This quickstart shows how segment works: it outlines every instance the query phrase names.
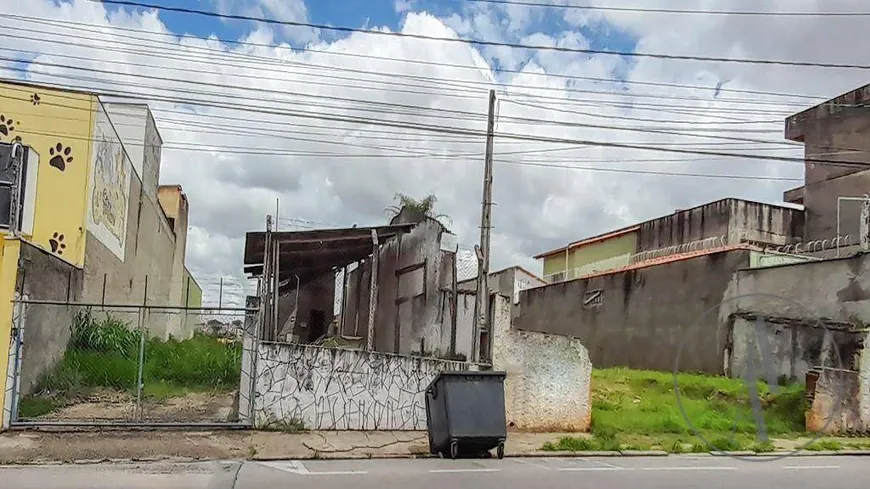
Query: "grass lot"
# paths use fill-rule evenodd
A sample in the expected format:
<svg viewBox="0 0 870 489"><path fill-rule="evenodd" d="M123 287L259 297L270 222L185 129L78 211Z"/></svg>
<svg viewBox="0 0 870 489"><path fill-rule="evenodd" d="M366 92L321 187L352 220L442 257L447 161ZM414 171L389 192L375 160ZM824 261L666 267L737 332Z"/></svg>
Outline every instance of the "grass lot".
<svg viewBox="0 0 870 489"><path fill-rule="evenodd" d="M686 421L687 416L699 434L717 450L753 450L759 452L773 451L773 444L757 444L755 422L749 405L746 387L740 379L694 374L680 374L678 378L679 390L686 417L682 414L676 400L673 373L614 368L593 370L593 407L591 436L563 438L556 443L547 443L544 450L563 451L658 449L674 453L693 452L707 452L712 449L698 437ZM765 384L759 382L759 392L761 396L768 436L772 438L795 438L803 434L805 405L803 388L799 385L779 387L774 395Z"/></svg>
<svg viewBox="0 0 870 489"><path fill-rule="evenodd" d="M21 399L19 414L22 418L38 417L98 392L111 391L135 395L138 375L140 333L131 330L129 325L110 316L99 316L89 311L81 311L76 316L71 327L71 337L65 354L55 367L41 377L33 394ZM145 343L145 357L143 373L144 395L153 399L162 399L182 395L189 392L216 391L231 391L238 387L240 372L241 344L225 344L207 335L197 334L192 338L184 341L147 339Z"/></svg>

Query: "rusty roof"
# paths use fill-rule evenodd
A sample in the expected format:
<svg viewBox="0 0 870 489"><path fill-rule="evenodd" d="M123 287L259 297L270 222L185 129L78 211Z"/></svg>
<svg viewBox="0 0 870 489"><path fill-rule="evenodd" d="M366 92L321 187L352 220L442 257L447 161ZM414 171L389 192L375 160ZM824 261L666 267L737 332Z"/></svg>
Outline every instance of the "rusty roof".
<svg viewBox="0 0 870 489"><path fill-rule="evenodd" d="M273 243L278 243L280 252L279 263L279 276L288 277L299 276L301 281L316 278L335 269L363 259L372 254L372 232L376 232L380 244L400 233L410 231L416 224L402 224L385 226L311 230L291 232L271 232ZM266 232L248 232L246 236L244 255L244 272L255 277L262 275L263 267Z"/></svg>

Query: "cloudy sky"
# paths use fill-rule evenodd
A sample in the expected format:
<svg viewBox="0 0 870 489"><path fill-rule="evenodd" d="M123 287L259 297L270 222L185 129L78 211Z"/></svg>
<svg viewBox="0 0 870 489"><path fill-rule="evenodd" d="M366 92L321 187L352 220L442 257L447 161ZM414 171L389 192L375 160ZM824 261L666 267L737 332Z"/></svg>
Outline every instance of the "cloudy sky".
<svg viewBox="0 0 870 489"><path fill-rule="evenodd" d="M801 156L801 148L782 140L783 118L868 82L868 71L749 63L711 62L528 49L347 32L103 4L82 0L0 0L0 76L90 89L150 102L164 140L161 184L181 183L191 202L188 264L213 300L221 275L231 287L244 283L241 267L244 232L263 229L266 214L278 212L281 229L380 224L397 191L418 197L433 192L464 249L478 241L487 90L498 90L498 119L494 171L493 268L518 264L541 271L531 256L573 240L727 196L777 203L786 189L801 185L802 164L577 144L578 140L696 151L721 151L751 155ZM553 4L733 11L869 12L864 0L534 0L545 7L458 0L150 0L153 4L205 10L222 14L448 38L478 39L500 43L660 54L870 65L870 32L861 16L816 16L676 14L557 8ZM520 139L516 135L575 141L566 143Z"/></svg>

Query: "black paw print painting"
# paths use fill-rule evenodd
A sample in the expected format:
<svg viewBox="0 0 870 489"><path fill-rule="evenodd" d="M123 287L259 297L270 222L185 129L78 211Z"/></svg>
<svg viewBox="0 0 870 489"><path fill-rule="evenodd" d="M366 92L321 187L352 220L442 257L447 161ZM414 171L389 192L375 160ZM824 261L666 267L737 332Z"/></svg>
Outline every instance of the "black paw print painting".
<svg viewBox="0 0 870 489"><path fill-rule="evenodd" d="M0 113L0 133L4 136L9 136L13 132L15 128L18 124L18 121L14 121L12 118L8 118L4 115Z"/></svg>
<svg viewBox="0 0 870 489"><path fill-rule="evenodd" d="M67 164L72 162L74 158L71 155L72 148L68 146L65 147L62 143L58 142L54 147L49 148L49 154L51 158L49 161L50 166L54 167L62 172L65 171Z"/></svg>
<svg viewBox="0 0 870 489"><path fill-rule="evenodd" d="M41 101L41 97L37 94L39 93L35 93L30 96L30 100L32 104L32 105L36 106L40 104Z"/></svg>
<svg viewBox="0 0 870 489"><path fill-rule="evenodd" d="M49 242L52 253L55 253L61 256L66 248L66 244L64 243L65 235L55 232Z"/></svg>

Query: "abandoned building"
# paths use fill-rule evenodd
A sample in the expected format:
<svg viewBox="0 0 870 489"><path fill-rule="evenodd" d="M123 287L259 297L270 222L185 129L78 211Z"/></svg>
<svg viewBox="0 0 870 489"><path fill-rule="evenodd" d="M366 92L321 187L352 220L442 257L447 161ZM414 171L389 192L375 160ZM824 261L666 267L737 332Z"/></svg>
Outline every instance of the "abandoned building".
<svg viewBox="0 0 870 489"><path fill-rule="evenodd" d="M386 226L287 232L255 232L247 234L244 261L246 273L278 285L276 296L267 291L263 296L264 324L263 337L273 341L315 343L331 336L337 341L375 351L449 358L472 358L472 322L457 321L456 238L436 219L414 216L403 210ZM341 277L340 290L336 290L336 273ZM335 311L336 297L340 298L340 307Z"/></svg>

